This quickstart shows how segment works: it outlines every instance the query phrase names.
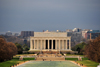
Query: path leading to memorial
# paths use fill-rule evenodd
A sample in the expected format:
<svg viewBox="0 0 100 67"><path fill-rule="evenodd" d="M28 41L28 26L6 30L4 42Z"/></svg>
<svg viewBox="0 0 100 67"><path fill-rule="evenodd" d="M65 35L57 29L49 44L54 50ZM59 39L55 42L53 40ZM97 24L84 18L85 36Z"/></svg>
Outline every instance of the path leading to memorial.
<svg viewBox="0 0 100 67"><path fill-rule="evenodd" d="M28 62L27 62L16 67L81 67L69 61L30 61Z"/></svg>

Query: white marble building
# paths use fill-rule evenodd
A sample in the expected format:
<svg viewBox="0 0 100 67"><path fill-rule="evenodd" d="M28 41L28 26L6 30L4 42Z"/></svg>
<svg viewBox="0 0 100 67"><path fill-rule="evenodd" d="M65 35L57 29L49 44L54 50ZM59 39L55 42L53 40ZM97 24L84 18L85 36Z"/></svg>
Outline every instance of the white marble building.
<svg viewBox="0 0 100 67"><path fill-rule="evenodd" d="M62 32L56 31L58 32L51 32L47 31L45 32L34 32L34 36L31 36L30 39L30 51L34 51L38 50L45 51L71 51L71 37L69 37L71 36L67 37L67 32Z"/></svg>

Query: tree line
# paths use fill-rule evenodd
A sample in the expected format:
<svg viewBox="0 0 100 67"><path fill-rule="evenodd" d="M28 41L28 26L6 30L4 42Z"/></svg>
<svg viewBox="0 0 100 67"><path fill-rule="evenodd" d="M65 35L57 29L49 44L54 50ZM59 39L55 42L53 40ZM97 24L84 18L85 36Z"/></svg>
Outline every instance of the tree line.
<svg viewBox="0 0 100 67"><path fill-rule="evenodd" d="M88 56L88 60L89 59L96 62L100 63L100 36L94 39L95 40L90 40L87 44L83 42L78 44L73 47L72 48L73 51L78 51L78 54L84 54L87 58Z"/></svg>
<svg viewBox="0 0 100 67"><path fill-rule="evenodd" d="M94 62L99 62L100 64L100 36L95 39L93 40L90 40L87 44L83 42L76 45L71 49L74 51L78 51L78 54L84 54L91 60L96 61ZM29 50L29 47L28 46L24 44L25 45L20 45L19 43L15 43L15 44L11 42L6 42L6 39L4 37L0 36L0 62L12 59L14 55L18 54L22 54L24 49L24 51L27 51Z"/></svg>
<svg viewBox="0 0 100 67"><path fill-rule="evenodd" d="M2 62L7 60L11 60L13 57L13 56L17 54L17 48L15 44L11 42L6 42L5 38L1 36L0 37L0 62Z"/></svg>
<svg viewBox="0 0 100 67"><path fill-rule="evenodd" d="M24 51L27 51L29 50L29 47L28 46L24 44L23 47L21 44L17 43L15 43L15 44L11 42L7 42L5 38L1 36L0 37L0 62L6 61L7 60L11 60L12 59L14 55L18 54L22 54L24 49Z"/></svg>
<svg viewBox="0 0 100 67"><path fill-rule="evenodd" d="M83 43L80 43L76 45L73 47L72 48L73 51L78 51L78 54L82 55L86 53L83 52L85 52L85 48L87 44L85 42L81 42Z"/></svg>
<svg viewBox="0 0 100 67"><path fill-rule="evenodd" d="M90 41L89 43L85 48L85 54L90 60L100 63L100 36L95 39Z"/></svg>

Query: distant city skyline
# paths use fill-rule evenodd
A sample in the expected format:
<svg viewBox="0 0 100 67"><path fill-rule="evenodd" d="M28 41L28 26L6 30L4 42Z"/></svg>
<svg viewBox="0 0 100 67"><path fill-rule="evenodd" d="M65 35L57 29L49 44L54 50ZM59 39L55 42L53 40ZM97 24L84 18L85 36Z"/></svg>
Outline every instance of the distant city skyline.
<svg viewBox="0 0 100 67"><path fill-rule="evenodd" d="M18 33L21 34L21 31L18 32L13 32L13 31L5 31L5 32L0 32L0 34L5 34L6 32ZM42 30L42 31L34 31L34 32L43 32L43 31L47 31L47 30ZM63 30L63 31L66 31L66 30L72 30L75 29L74 27L73 29L66 29L66 30ZM48 30L48 31L57 31L57 30ZM82 30L89 30L89 29L82 29ZM90 30L94 30L94 29L90 29ZM58 30L58 31L62 31L62 30ZM24 31L27 31L27 30L24 30ZM100 29L97 29L100 30ZM81 29L81 28L80 29ZM29 30L30 31L30 30Z"/></svg>
<svg viewBox="0 0 100 67"><path fill-rule="evenodd" d="M65 0L34 0L0 0L0 32L5 32L9 31L14 32L29 31L42 32L44 30L56 31L57 30L66 31L66 29L71 29L78 28L85 29L100 30L100 0L67 0L69 1Z"/></svg>

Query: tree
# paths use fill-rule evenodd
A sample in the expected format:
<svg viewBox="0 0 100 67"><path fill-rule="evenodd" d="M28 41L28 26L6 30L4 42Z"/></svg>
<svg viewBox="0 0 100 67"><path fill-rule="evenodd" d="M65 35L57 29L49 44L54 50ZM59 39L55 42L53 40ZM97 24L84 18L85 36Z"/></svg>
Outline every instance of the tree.
<svg viewBox="0 0 100 67"><path fill-rule="evenodd" d="M29 47L25 44L22 46L24 51L28 51L29 49Z"/></svg>
<svg viewBox="0 0 100 67"><path fill-rule="evenodd" d="M85 49L85 53L88 58L93 61L98 62L100 63L100 36L95 39L90 41L88 45L87 45Z"/></svg>
<svg viewBox="0 0 100 67"><path fill-rule="evenodd" d="M77 50L79 55L80 52L80 48L79 46L76 50Z"/></svg>
<svg viewBox="0 0 100 67"><path fill-rule="evenodd" d="M22 46L20 44L16 43L15 43L17 47L17 50L18 54L22 54L23 50Z"/></svg>
<svg viewBox="0 0 100 67"><path fill-rule="evenodd" d="M7 55L7 51L9 51L6 45L7 45L6 41L4 39L0 38L0 62L4 61L5 60Z"/></svg>
<svg viewBox="0 0 100 67"><path fill-rule="evenodd" d="M29 50L29 47L27 46L25 46L24 50L27 51Z"/></svg>
<svg viewBox="0 0 100 67"><path fill-rule="evenodd" d="M73 47L72 48L73 51L78 51L78 54L84 54L85 47L87 44L83 42L81 43L80 43L76 45Z"/></svg>
<svg viewBox="0 0 100 67"><path fill-rule="evenodd" d="M12 56L17 54L17 48L15 44L11 42L9 42L7 43L8 47L9 49L10 47L10 53L12 59L14 57Z"/></svg>
<svg viewBox="0 0 100 67"><path fill-rule="evenodd" d="M13 55L15 55L17 50L15 44L11 43L13 42L8 43L4 40L6 39L2 37L0 37L0 62L7 60L8 60L12 59Z"/></svg>
<svg viewBox="0 0 100 67"><path fill-rule="evenodd" d="M6 42L6 39L2 36L0 36L0 38L4 39Z"/></svg>

